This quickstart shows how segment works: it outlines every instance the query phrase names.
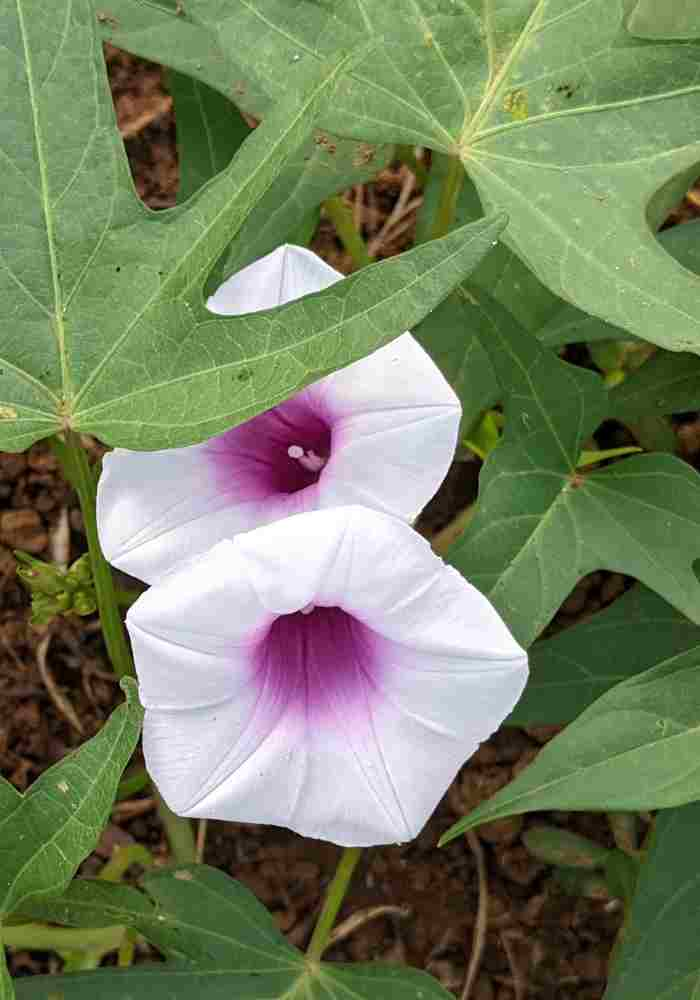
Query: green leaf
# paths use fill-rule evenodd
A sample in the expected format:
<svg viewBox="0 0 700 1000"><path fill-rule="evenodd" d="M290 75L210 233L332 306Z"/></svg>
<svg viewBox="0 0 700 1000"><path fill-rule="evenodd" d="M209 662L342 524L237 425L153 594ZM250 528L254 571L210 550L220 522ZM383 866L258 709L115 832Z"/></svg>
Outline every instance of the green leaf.
<svg viewBox="0 0 700 1000"><path fill-rule="evenodd" d="M693 354L659 351L631 374L610 393L611 416L625 423L632 422L651 414L662 415L676 413L700 408L700 358Z"/></svg>
<svg viewBox="0 0 700 1000"><path fill-rule="evenodd" d="M630 333L570 305L552 314L540 329L536 331L538 338L545 345L555 347L574 342L596 342L602 340L630 339ZM657 234L657 239L663 249L684 268L696 275L700 274L700 220L676 225Z"/></svg>
<svg viewBox="0 0 700 1000"><path fill-rule="evenodd" d="M611 972L605 1000L696 1000L700 988L700 943L697 932L700 915L700 879L696 863L698 830L700 826L700 804L694 804L662 812L656 817L637 884L635 896Z"/></svg>
<svg viewBox="0 0 700 1000"><path fill-rule="evenodd" d="M243 80L239 102L250 110L261 91L277 101L309 66L322 64L341 44L352 47L382 40L352 67L321 120L333 132L366 140L416 144L461 157L485 207L505 208L511 219L507 241L551 291L598 317L670 349L700 351L698 281L675 264L654 239L648 220L658 220L688 186L700 159L700 83L697 77L698 45L692 42L660 44L631 37L626 28L628 0L511 0L495 5L484 0L444 4L429 0L405 0L284 3L274 0L186 0L186 19L158 12L144 13L143 6L129 0L112 4L119 28L104 27L118 43L166 63L182 62L183 40L191 23L193 45L205 52L207 41L225 54L230 74L224 83L220 64L209 79L208 58L192 71L229 94Z"/></svg>
<svg viewBox="0 0 700 1000"><path fill-rule="evenodd" d="M200 441L277 403L316 378L362 356L420 320L485 254L504 225L503 217L480 223L410 255L375 266L347 283L278 310L247 317L215 318L203 306L203 287L210 270L253 209L267 193L288 159L310 135L314 118L358 55L342 58L290 80L287 97L247 139L229 167L180 207L152 214L136 199L117 130L89 0L59 0L49 18L33 16L40 0L25 0L0 12L0 31L14 68L0 97L6 127L0 138L8 165L0 211L0 227L9 234L6 267L0 271L0 290L9 324L0 361L0 447L16 450L65 427L96 434L108 443L149 450ZM52 86L41 87L48 73Z"/></svg>
<svg viewBox="0 0 700 1000"><path fill-rule="evenodd" d="M173 99L176 116L179 173L178 202L184 202L208 181L226 168L250 132L250 128L234 104L218 92L200 81L175 71L169 71L167 78L167 85Z"/></svg>
<svg viewBox="0 0 700 1000"><path fill-rule="evenodd" d="M449 994L434 980L417 970L373 964L348 966L308 963L303 955L285 941L268 913L248 890L217 870L202 866L188 866L149 873L144 879L146 896L129 887L93 882L75 882L61 900L35 908L34 915L83 927L119 923L134 927L166 956L166 965L19 980L16 984L18 1000L45 1000L56 989L65 1000L95 1000L120 1000L147 995L157 1000L189 1000L193 996L206 996L208 1000L268 1000L272 997L303 1000L319 1000L353 995L360 1000L400 1000L421 995L425 1000L448 1000Z"/></svg>
<svg viewBox="0 0 700 1000"><path fill-rule="evenodd" d="M69 882L80 863L96 845L112 806L119 780L138 740L142 715L133 680L126 680L121 683L128 701L115 710L107 723L98 734L60 762L44 772L23 796L3 779L0 790L0 919L32 898L60 893Z"/></svg>
<svg viewBox="0 0 700 1000"><path fill-rule="evenodd" d="M628 29L632 34L642 38L661 39L690 39L700 37L700 11L696 0L673 0L668 4L659 3L658 0L639 0L629 19Z"/></svg>
<svg viewBox="0 0 700 1000"><path fill-rule="evenodd" d="M607 395L599 376L561 361L524 331L510 325L497 324L482 342L501 384L507 417L502 444L491 453L482 469L477 512L464 533L448 553L448 559L494 603L521 643L531 645L581 577L599 568L630 574L665 597L694 621L700 621L700 585L691 566L700 555L700 481L696 472L679 460L663 455L632 457L587 475L576 468L585 441L607 414Z"/></svg>
<svg viewBox="0 0 700 1000"><path fill-rule="evenodd" d="M232 273L263 256L292 236L312 210L327 198L368 179L387 165L393 153L393 146L377 145L339 138L318 130L291 155L279 176L245 221L231 244L217 263L207 282L207 288L211 290ZM252 131L233 103L217 91L192 77L171 70L168 76L169 88L175 101L180 171L179 201L185 201L207 181L226 168L243 141Z"/></svg>
<svg viewBox="0 0 700 1000"><path fill-rule="evenodd" d="M541 750L535 761L504 788L452 827L443 837L442 844L483 822L536 810L602 810L631 811L673 807L700 799L700 728L696 709L700 701L700 651L695 648L663 660L652 668L613 687Z"/></svg>
<svg viewBox="0 0 700 1000"><path fill-rule="evenodd" d="M494 314L499 307L490 301L491 308L482 305L490 297L480 292L470 297L471 310L465 308L462 289L454 292L417 327L414 334L439 367L458 395L462 404L462 429L466 433L478 419L482 411L500 400L500 387L488 354L483 347L479 331L484 337L488 337L495 321ZM499 320L508 323L511 317L503 308L499 313Z"/></svg>
<svg viewBox="0 0 700 1000"><path fill-rule="evenodd" d="M571 722L599 697L617 684L653 666L671 662L686 653L700 656L700 629L650 590L637 585L607 608L586 621L562 632L550 639L535 643L530 652L530 675L524 695L508 719L508 724L518 726L561 724Z"/></svg>

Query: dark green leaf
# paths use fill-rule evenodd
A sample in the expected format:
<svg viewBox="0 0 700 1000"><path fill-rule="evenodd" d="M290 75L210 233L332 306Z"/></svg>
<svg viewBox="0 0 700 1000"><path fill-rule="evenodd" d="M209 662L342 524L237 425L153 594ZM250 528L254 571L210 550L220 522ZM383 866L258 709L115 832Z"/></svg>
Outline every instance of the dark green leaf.
<svg viewBox="0 0 700 1000"><path fill-rule="evenodd" d="M98 734L60 762L44 772L23 796L4 780L0 781L2 814L0 820L0 918L34 897L56 895L65 888L82 860L94 849L111 810L119 780L138 739L142 715L134 681L126 680L122 683L128 702L115 710L107 723Z"/></svg>
<svg viewBox="0 0 700 1000"><path fill-rule="evenodd" d="M250 128L233 103L218 92L200 81L175 71L169 71L167 79L167 86L173 98L176 116L179 176L178 201L184 202L205 183L222 171L228 166L242 143L249 136Z"/></svg>
<svg viewBox="0 0 700 1000"><path fill-rule="evenodd" d="M671 661L687 652L700 655L700 629L650 590L638 585L606 609L598 613L589 620L566 630L551 639L535 643L530 652L530 677L524 694L508 720L509 724L520 726L567 723L573 720L599 697L616 684L655 665Z"/></svg>
<svg viewBox="0 0 700 1000"><path fill-rule="evenodd" d="M697 707L700 702L700 651L693 649L666 660L611 689L541 750L535 761L492 798L454 825L443 838L444 843L482 822L535 810L559 809L632 811L672 807L700 799L700 730Z"/></svg>
<svg viewBox="0 0 700 1000"><path fill-rule="evenodd" d="M321 66L340 46L371 46L347 75L321 120L330 130L359 139L421 145L460 157L486 208L503 207L511 217L508 244L554 293L607 321L670 349L700 351L698 279L677 267L653 237L650 226L688 186L700 157L700 84L697 73L699 47L693 42L660 44L631 37L625 26L630 4L617 0L506 0L496 5L482 1L437 4L432 0L404 0L282 3L275 0L185 0L185 17L150 10L132 0L118 0L112 5L119 27L104 26L117 43L182 69L186 28L192 24L192 47L201 53L192 71L229 95L238 86L237 100L250 111L263 91L277 102L310 66ZM224 53L224 63L209 70L208 45Z"/></svg>
<svg viewBox="0 0 700 1000"><path fill-rule="evenodd" d="M55 977L34 977L16 982L18 1000L47 1000L52 991L59 991L64 1000L123 1000L147 995L155 1000L187 1000L200 994L210 1000L270 1000L284 997L288 1000L328 1000L353 995L361 1000L404 1000L408 996L436 1000L448 1000L448 995L436 981L415 970L374 964L352 966L307 964L303 955L287 943L264 908L249 891L219 871L203 866L187 866L150 873L143 879L147 896L127 887L94 882L75 882L61 900L34 908L33 916L59 920L83 927L119 923L136 928L168 958L166 965L118 972L114 970Z"/></svg>
<svg viewBox="0 0 700 1000"><path fill-rule="evenodd" d="M626 424L652 414L660 415L676 413L700 408L700 357L687 353L660 351L632 373L610 394L611 416Z"/></svg>
<svg viewBox="0 0 700 1000"><path fill-rule="evenodd" d="M663 812L657 816L637 884L635 897L612 969L605 1000L696 1000L700 986L700 941L697 930L700 919L700 878L696 862L698 835L700 827L700 802Z"/></svg>

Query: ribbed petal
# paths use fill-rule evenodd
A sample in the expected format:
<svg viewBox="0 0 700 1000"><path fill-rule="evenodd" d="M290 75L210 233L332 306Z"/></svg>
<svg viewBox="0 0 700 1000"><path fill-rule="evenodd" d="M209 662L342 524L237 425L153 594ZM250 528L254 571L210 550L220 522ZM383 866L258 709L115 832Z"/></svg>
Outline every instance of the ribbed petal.
<svg viewBox="0 0 700 1000"><path fill-rule="evenodd" d="M433 555L425 541L400 521L363 508L349 507L298 515L222 543L142 596L127 615L146 712L144 742L148 767L172 808L186 815L273 823L342 844L363 845L409 839L420 830L461 764L509 713L524 687L528 660L486 599Z"/></svg>

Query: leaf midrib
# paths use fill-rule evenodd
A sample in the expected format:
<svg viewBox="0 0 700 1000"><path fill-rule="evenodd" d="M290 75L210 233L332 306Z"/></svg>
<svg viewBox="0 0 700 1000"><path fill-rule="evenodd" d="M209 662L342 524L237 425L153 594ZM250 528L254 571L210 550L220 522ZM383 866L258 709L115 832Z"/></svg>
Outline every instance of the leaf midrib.
<svg viewBox="0 0 700 1000"><path fill-rule="evenodd" d="M24 54L28 92L29 96L40 181L40 195L45 224L51 271L54 300L54 309L52 326L57 345L60 363L63 398L57 401L65 406L71 401L72 393L69 365L67 354L63 313L62 292L58 275L58 265L53 216L51 210L49 191L49 181L37 100L33 69L23 9L23 0L15 0L18 22ZM70 11L72 0L68 0L68 11Z"/></svg>

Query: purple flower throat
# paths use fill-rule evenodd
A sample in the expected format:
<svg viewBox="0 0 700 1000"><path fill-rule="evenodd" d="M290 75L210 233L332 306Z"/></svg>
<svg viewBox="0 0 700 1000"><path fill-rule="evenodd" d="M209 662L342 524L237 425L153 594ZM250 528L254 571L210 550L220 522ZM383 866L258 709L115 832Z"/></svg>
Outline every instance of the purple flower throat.
<svg viewBox="0 0 700 1000"><path fill-rule="evenodd" d="M316 484L331 452L332 432L330 422L313 407L307 394L303 393L211 440L206 447L214 462L217 479L223 491L233 495L238 499L259 499L273 495L294 493Z"/></svg>
<svg viewBox="0 0 700 1000"><path fill-rule="evenodd" d="M368 699L374 694L381 672L380 637L360 621L339 607L311 606L303 610L276 618L255 648L253 655L254 678L266 709L276 716L292 713L316 724L350 722L366 715Z"/></svg>

